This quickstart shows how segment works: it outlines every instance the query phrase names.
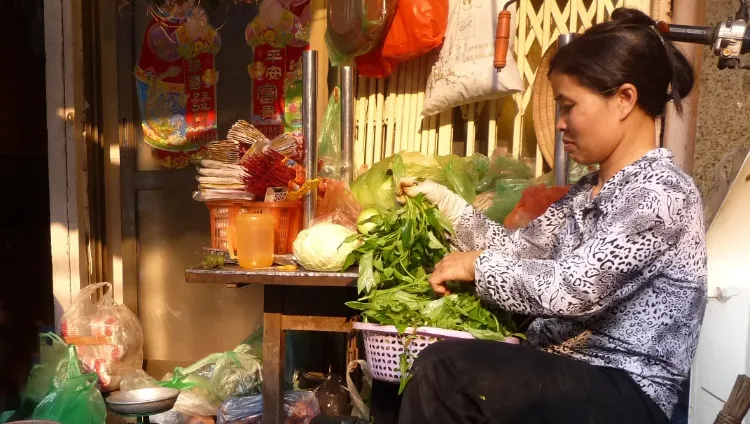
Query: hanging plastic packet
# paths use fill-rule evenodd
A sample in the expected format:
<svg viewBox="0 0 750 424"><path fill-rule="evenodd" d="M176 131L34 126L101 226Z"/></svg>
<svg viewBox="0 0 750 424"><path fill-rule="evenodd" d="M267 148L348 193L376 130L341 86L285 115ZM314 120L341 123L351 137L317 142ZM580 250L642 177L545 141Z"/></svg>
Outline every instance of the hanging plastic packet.
<svg viewBox="0 0 750 424"><path fill-rule="evenodd" d="M327 12L327 27L325 38L332 66L352 65L354 58L370 51L377 46L382 39L394 16L398 1L394 0L329 0Z"/></svg>

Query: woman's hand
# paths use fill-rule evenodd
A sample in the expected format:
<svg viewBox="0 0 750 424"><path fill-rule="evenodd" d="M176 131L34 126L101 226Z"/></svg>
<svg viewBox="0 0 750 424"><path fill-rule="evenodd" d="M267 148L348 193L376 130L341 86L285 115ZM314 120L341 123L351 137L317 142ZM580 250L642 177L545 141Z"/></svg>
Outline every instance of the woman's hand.
<svg viewBox="0 0 750 424"><path fill-rule="evenodd" d="M403 205L406 201L406 197L415 197L421 193L427 201L433 204L455 225L463 213L468 204L462 197L454 193L446 187L440 184L427 180L421 182L411 176L400 180L396 186L397 201Z"/></svg>
<svg viewBox="0 0 750 424"><path fill-rule="evenodd" d="M463 252L451 253L446 256L436 265L435 269L430 278L429 282L434 292L440 295L448 295L450 293L445 284L449 281L466 282L473 283L475 278L475 265L477 258L481 255L482 251L473 251L471 252Z"/></svg>

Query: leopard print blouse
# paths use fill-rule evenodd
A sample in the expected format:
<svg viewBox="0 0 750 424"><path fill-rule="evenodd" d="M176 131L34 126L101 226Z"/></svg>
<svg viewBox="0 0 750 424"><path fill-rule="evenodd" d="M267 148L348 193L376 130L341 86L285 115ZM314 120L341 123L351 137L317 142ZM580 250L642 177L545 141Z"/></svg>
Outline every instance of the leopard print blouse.
<svg viewBox="0 0 750 424"><path fill-rule="evenodd" d="M573 186L567 196L551 206L546 213L522 229L511 231L489 220L469 206L456 224L456 243L461 251L484 250L476 264L476 291L485 300L505 310L537 317L526 333L531 346L594 364L625 370L670 417L677 400L678 388L686 376L695 353L707 298L705 234L700 196L692 180L673 162L671 151L657 148L612 177L592 201L591 192L598 179L596 173L590 174Z"/></svg>

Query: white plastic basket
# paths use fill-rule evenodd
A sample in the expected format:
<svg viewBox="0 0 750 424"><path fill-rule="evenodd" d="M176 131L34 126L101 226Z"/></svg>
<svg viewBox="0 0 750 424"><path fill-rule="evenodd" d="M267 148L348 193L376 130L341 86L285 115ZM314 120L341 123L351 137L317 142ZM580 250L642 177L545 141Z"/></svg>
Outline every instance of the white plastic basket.
<svg viewBox="0 0 750 424"><path fill-rule="evenodd" d="M364 341L366 358L373 377L378 380L393 383L400 383L400 358L404 350L404 338L413 337L407 347L411 356L407 359L411 367L412 357L417 355L425 348L431 344L441 340L462 339L475 339L470 333L466 332L426 327L418 327L415 332L413 328L408 328L403 335L399 335L395 326L387 326L357 322L353 324L353 328L362 332Z"/></svg>

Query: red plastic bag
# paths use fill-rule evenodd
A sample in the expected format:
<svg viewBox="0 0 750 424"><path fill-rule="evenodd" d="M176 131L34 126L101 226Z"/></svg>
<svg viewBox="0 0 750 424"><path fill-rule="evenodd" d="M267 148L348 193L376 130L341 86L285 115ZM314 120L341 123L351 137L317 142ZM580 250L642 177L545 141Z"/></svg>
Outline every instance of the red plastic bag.
<svg viewBox="0 0 750 424"><path fill-rule="evenodd" d="M355 59L358 75L373 78L384 78L390 76L393 72L395 67L398 63L397 61L385 58L382 55L382 45L365 54L357 57Z"/></svg>
<svg viewBox="0 0 750 424"><path fill-rule="evenodd" d="M384 41L382 52L383 58L399 61L405 61L420 56L441 45L447 29L449 8L448 0L400 0L394 19Z"/></svg>
<svg viewBox="0 0 750 424"><path fill-rule="evenodd" d="M550 206L565 196L569 190L570 186L557 186L549 187L543 184L527 187L523 192L519 202L512 211L508 214L503 223L505 227L513 230L524 227L540 216L545 213Z"/></svg>

